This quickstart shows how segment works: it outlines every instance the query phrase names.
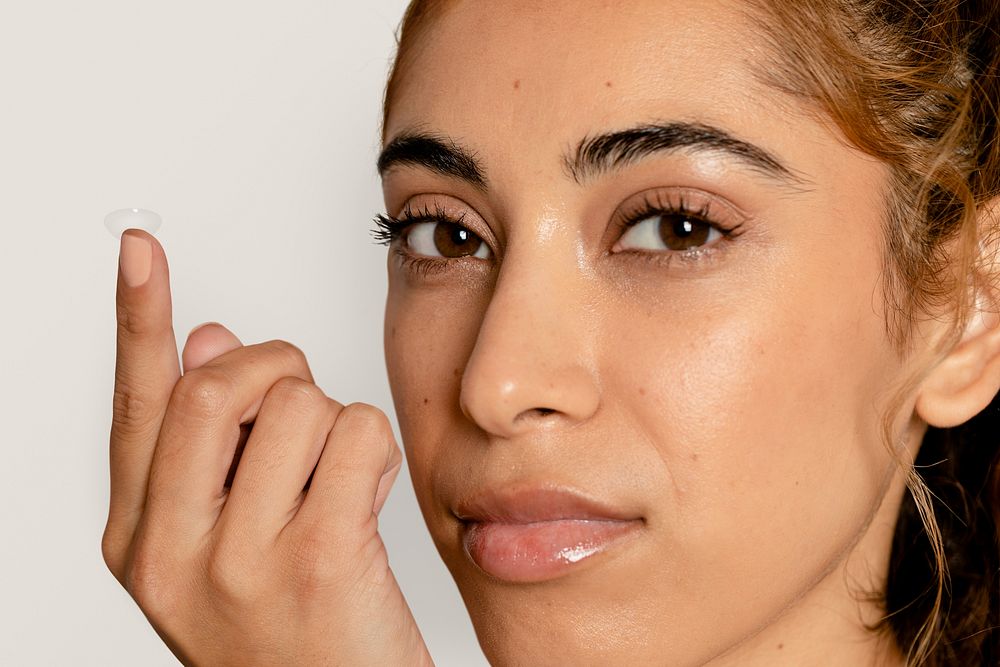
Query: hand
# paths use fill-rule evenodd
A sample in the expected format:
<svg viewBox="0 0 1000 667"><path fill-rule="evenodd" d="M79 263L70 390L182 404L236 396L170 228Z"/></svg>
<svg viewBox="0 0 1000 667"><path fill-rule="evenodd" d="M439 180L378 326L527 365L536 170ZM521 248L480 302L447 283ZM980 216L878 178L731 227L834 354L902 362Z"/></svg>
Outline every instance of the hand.
<svg viewBox="0 0 1000 667"><path fill-rule="evenodd" d="M196 330L185 345L183 377L180 373L172 322L168 267L164 251L154 237L140 230L129 230L122 243L135 243L120 263L143 273L142 239L150 243L149 279L130 287L131 271L119 271L117 291L117 356L110 445L111 497L101 549L109 569L133 597L166 645L186 665L433 665L423 640L388 563L386 550L377 530L377 517L403 460L384 413L361 402L344 406L326 396L315 384L302 351L281 339L246 346L219 324Z"/></svg>

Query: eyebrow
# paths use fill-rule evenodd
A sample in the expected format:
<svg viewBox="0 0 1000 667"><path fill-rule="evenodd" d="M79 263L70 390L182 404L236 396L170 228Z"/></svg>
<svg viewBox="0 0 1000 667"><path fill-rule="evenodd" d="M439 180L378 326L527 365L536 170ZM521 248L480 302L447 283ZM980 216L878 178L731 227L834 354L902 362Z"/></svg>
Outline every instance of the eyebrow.
<svg viewBox="0 0 1000 667"><path fill-rule="evenodd" d="M564 156L563 162L568 174L579 183L589 178L616 170L656 153L691 149L701 152L721 152L732 157L765 176L792 184L806 184L807 180L795 172L770 152L756 145L738 138L721 128L703 123L671 122L663 124L648 124L629 129L583 138L571 155Z"/></svg>
<svg viewBox="0 0 1000 667"><path fill-rule="evenodd" d="M622 168L654 154L689 149L702 152L723 152L761 174L786 184L803 185L809 181L787 166L773 154L759 146L738 138L722 128L702 123L684 122L670 122L661 124L645 124L629 129L584 137L572 152L564 154L562 161L567 174L578 183ZM448 137L427 132L409 131L396 136L381 152L377 161L378 172L383 177L392 168L403 165L422 167L443 175L463 180L480 189L487 190L488 180L476 154Z"/></svg>
<svg viewBox="0 0 1000 667"><path fill-rule="evenodd" d="M481 189L487 189L487 182L484 171L475 154L447 137L430 133L416 132L409 132L397 135L381 152L377 161L377 168L380 176L384 176L392 168L403 165L420 166L446 176L454 177L467 182Z"/></svg>

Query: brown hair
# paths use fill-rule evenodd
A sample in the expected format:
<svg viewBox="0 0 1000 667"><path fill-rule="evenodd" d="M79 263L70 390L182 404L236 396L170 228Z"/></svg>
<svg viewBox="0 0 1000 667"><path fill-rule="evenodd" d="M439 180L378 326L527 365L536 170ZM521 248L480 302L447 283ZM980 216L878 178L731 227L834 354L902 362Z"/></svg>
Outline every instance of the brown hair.
<svg viewBox="0 0 1000 667"><path fill-rule="evenodd" d="M802 0L792 3L775 0L749 0L750 17L768 41L770 59L759 75L766 83L797 98L838 127L849 142L890 166L891 184L885 200L883 266L887 334L901 357L911 352L914 325L919 318L947 315L952 325L935 350L940 354L954 347L968 323L977 295L996 294L1000 271L993 260L1000 235L998 219L985 211L1000 194L1000 146L996 129L1000 91L1000 5L994 0ZM893 422L931 364L897 387L882 424L885 444L904 467L908 491L898 518L885 590L875 594L887 613L873 631L890 633L912 666L1000 665L1000 396L968 423L947 430L929 427L913 464L904 464L894 439ZM396 59L384 92L383 133L392 98L422 36L446 0L414 0L408 7L400 27Z"/></svg>
<svg viewBox="0 0 1000 667"><path fill-rule="evenodd" d="M901 356L909 353L916 320L950 313L952 326L940 342L939 351L951 349L965 330L976 296L995 294L999 271L992 258L1000 227L988 209L1000 192L1000 150L996 126L1000 85L1000 8L995 1L808 0L792 3L755 1L757 21L775 56L762 78L769 84L800 99L835 123L851 143L890 166L891 178L884 219L884 290L887 333ZM1000 543L998 539L1000 423L1000 397L986 409L964 425L949 429L929 427L914 463L905 467L908 493L898 516L886 586L879 596L887 615L874 630L889 631L914 666L1000 665L1000 578ZM896 453L892 424L908 395L925 376L929 363L898 387L883 422L883 440Z"/></svg>
<svg viewBox="0 0 1000 667"><path fill-rule="evenodd" d="M445 5L455 0L411 0L406 9L396 34L397 50L386 84L383 99L383 110L381 126L382 139L385 140L385 130L391 103L393 97L414 58L412 54L422 42L421 38L431 23L431 19L439 14Z"/></svg>

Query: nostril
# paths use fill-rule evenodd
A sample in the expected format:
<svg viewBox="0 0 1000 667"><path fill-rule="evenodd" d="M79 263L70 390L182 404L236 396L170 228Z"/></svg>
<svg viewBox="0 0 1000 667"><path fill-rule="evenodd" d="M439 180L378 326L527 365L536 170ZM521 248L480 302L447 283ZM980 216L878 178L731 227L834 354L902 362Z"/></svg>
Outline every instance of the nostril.
<svg viewBox="0 0 1000 667"><path fill-rule="evenodd" d="M550 408L530 408L520 413L515 417L514 422L517 424L523 424L526 422L533 422L543 418L552 413L558 412L558 410Z"/></svg>

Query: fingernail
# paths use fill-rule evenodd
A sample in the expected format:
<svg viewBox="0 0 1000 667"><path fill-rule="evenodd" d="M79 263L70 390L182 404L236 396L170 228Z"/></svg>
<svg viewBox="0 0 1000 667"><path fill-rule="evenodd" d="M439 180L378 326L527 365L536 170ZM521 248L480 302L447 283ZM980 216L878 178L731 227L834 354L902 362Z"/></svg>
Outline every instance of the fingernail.
<svg viewBox="0 0 1000 667"><path fill-rule="evenodd" d="M202 328L212 324L221 325L220 323L213 321L208 321L195 326L191 329L187 335L188 339L195 332Z"/></svg>
<svg viewBox="0 0 1000 667"><path fill-rule="evenodd" d="M148 281L151 271L152 255L152 246L148 240L136 234L129 234L127 230L121 237L119 264L121 273L128 287L139 287Z"/></svg>

